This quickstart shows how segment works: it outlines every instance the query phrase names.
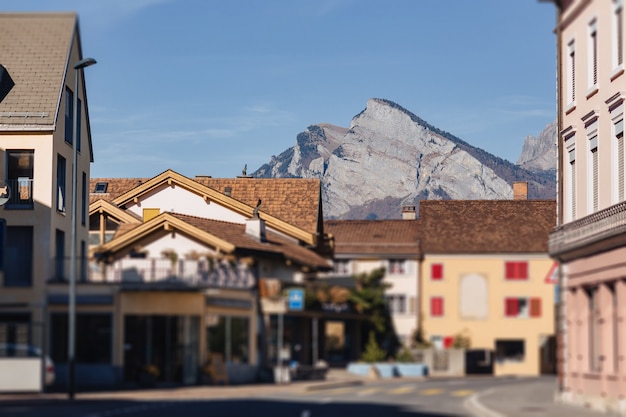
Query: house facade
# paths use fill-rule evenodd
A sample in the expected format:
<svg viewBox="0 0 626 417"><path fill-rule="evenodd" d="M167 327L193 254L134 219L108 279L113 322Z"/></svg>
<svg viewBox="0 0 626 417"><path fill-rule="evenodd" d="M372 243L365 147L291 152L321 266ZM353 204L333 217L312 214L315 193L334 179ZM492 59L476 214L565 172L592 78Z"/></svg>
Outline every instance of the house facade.
<svg viewBox="0 0 626 417"><path fill-rule="evenodd" d="M321 217L319 180L293 179L268 180L243 177L235 179L189 178L168 170L152 178L130 179L93 179L90 184L91 200L89 215L90 239L89 262L77 289L77 327L93 331L77 334L77 381L83 385L144 382L150 369L155 382L198 383L198 371L219 355L230 383L257 381L261 368L270 364L278 347L274 315L263 311L266 285L281 288L288 285L300 286L331 266L327 259ZM48 287L52 358L62 360L64 349L64 333L67 300L62 286L50 283ZM300 201L297 207L285 201Z"/></svg>
<svg viewBox="0 0 626 417"><path fill-rule="evenodd" d="M535 375L552 370L554 347L554 284L546 279L555 263L547 254L548 237L555 220L555 201L521 200L447 201L420 201L419 223L423 257L419 281L420 307L420 329L422 342L431 344L436 348L464 347L479 354L471 357L466 355L465 373L492 373L496 375Z"/></svg>
<svg viewBox="0 0 626 417"><path fill-rule="evenodd" d="M66 292L70 267L69 263L73 184L76 184L77 207L76 224L77 249L85 258L87 253L88 229L87 217L90 164L93 160L85 80L81 70L74 70L74 64L83 59L77 15L71 13L0 14L0 107L0 177L3 205L0 209L0 343L32 344L47 349L46 341L49 334L47 314L48 302L46 294L49 281L63 282ZM77 180L72 182L74 150L77 154ZM74 138L74 121L78 127ZM74 113L75 101L78 106Z"/></svg>
<svg viewBox="0 0 626 417"><path fill-rule="evenodd" d="M418 289L419 276L420 247L418 233L418 223L413 212L412 219L396 220L325 220L325 231L333 237L335 247L332 272L326 277L330 280L371 272L379 268L385 269L384 283L390 285L385 293L395 332L403 346L409 347L417 330L417 318L419 294Z"/></svg>
<svg viewBox="0 0 626 417"><path fill-rule="evenodd" d="M626 257L626 218L623 122L626 77L624 73L623 0L568 0L555 3L558 9L557 36L558 92L558 170L559 174L557 227L550 237L550 255L560 262L561 306L559 349L560 364L558 395L563 401L578 404L589 404L594 408L626 413L626 370L622 358L626 336L623 326L626 304L626 268L623 261Z"/></svg>

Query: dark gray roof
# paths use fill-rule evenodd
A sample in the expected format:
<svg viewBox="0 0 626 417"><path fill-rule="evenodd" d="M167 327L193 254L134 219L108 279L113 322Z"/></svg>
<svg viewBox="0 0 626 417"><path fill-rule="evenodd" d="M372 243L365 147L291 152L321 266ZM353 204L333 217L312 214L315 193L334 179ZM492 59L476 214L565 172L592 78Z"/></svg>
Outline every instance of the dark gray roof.
<svg viewBox="0 0 626 417"><path fill-rule="evenodd" d="M4 68L0 88L0 129L28 129L29 127L37 129L54 128L60 104L71 46L77 23L76 13L2 13L0 17L0 64Z"/></svg>

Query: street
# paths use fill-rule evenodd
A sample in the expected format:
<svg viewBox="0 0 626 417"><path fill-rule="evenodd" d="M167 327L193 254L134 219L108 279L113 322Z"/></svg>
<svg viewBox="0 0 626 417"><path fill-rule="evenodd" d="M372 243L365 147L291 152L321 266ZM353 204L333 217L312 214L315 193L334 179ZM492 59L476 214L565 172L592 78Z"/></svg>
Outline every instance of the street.
<svg viewBox="0 0 626 417"><path fill-rule="evenodd" d="M311 386L297 383L286 385L268 385L237 387L195 387L166 390L115 393L91 395L81 395L73 402L60 398L28 401L27 399L0 400L0 414L4 417L107 417L112 416L149 417L174 416L197 417L211 415L235 417L256 415L277 417L392 416L435 417L472 416L463 403L479 392L517 382L515 378L456 378L443 380L424 380L400 379L376 381L366 381L362 384L325 389L311 389Z"/></svg>

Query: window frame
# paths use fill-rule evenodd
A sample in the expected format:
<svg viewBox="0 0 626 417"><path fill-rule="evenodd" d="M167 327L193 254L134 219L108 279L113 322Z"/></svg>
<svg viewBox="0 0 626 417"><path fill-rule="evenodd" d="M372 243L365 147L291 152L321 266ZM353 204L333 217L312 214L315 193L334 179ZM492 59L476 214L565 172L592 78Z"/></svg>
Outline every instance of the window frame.
<svg viewBox="0 0 626 417"><path fill-rule="evenodd" d="M56 209L58 213L66 214L67 186L67 162L66 158L59 154L57 154L57 167L56 188L57 192L56 195Z"/></svg>

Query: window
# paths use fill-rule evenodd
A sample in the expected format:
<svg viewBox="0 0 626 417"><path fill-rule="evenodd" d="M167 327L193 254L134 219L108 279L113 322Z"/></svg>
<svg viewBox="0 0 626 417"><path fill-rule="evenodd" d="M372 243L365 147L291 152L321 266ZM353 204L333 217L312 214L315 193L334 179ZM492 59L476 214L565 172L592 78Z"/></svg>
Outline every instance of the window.
<svg viewBox="0 0 626 417"><path fill-rule="evenodd" d="M65 265L66 261L65 256L65 231L56 228L55 241L55 275L54 280L63 280L66 278L65 273Z"/></svg>
<svg viewBox="0 0 626 417"><path fill-rule="evenodd" d="M405 260L401 259L392 259L388 261L388 269L390 274L404 274L406 271L405 264Z"/></svg>
<svg viewBox="0 0 626 417"><path fill-rule="evenodd" d="M443 297L431 297L430 302L430 307L431 317L442 317L444 314L444 301Z"/></svg>
<svg viewBox="0 0 626 417"><path fill-rule="evenodd" d="M80 243L80 248L79 279L82 282L86 282L88 277L87 274L87 264L88 266L87 257L86 242L82 239Z"/></svg>
<svg viewBox="0 0 626 417"><path fill-rule="evenodd" d="M617 201L619 202L624 201L625 183L624 156L624 149L623 118L614 124L614 133L616 141L616 150L615 154L617 173L616 171L617 181Z"/></svg>
<svg viewBox="0 0 626 417"><path fill-rule="evenodd" d="M105 313L80 313L76 315L75 357L77 362L87 364L110 364L112 359L112 319L111 314ZM52 313L50 334L51 340L51 348L50 355L53 361L60 363L67 363L68 323L68 317L66 313Z"/></svg>
<svg viewBox="0 0 626 417"><path fill-rule="evenodd" d="M108 183L109 182L97 182L94 189L94 193L107 193Z"/></svg>
<svg viewBox="0 0 626 417"><path fill-rule="evenodd" d="M81 101L79 98L77 101L77 141L76 139L77 147L77 151L80 152L81 150Z"/></svg>
<svg viewBox="0 0 626 417"><path fill-rule="evenodd" d="M569 163L567 167L568 173L569 182L567 185L567 193L569 196L568 200L569 202L569 220L572 221L576 219L576 174L575 153L575 149L568 150L568 159Z"/></svg>
<svg viewBox="0 0 626 417"><path fill-rule="evenodd" d="M9 262L5 262L4 287L27 287L32 285L33 261L33 226L7 226L5 245L5 253L6 259L12 260Z"/></svg>
<svg viewBox="0 0 626 417"><path fill-rule="evenodd" d="M336 259L334 262L333 269L335 273L340 274L348 274L350 273L349 260L343 259Z"/></svg>
<svg viewBox="0 0 626 417"><path fill-rule="evenodd" d="M459 289L460 301L460 316L464 319L477 320L486 319L488 316L489 305L488 292L488 285L485 277L477 274L469 274L461 277Z"/></svg>
<svg viewBox="0 0 626 417"><path fill-rule="evenodd" d="M249 359L250 344L249 335L249 319L246 317L224 316L210 315L208 319L208 326L207 333L208 341L207 345L211 353L221 353L227 362L240 363L248 363Z"/></svg>
<svg viewBox="0 0 626 417"><path fill-rule="evenodd" d="M87 205L88 207L87 198L87 191L88 187L87 182L87 175L84 171L82 174L81 201L81 223L83 226L86 225L87 211Z"/></svg>
<svg viewBox="0 0 626 417"><path fill-rule="evenodd" d="M600 324L598 296L599 296L598 287L595 287L586 289L586 292L588 304L588 320L589 354L589 370L592 372L601 372L601 362L600 341L601 333Z"/></svg>
<svg viewBox="0 0 626 417"><path fill-rule="evenodd" d="M0 344L8 344L31 345L31 332L32 330L30 313L22 313L0 312Z"/></svg>
<svg viewBox="0 0 626 417"><path fill-rule="evenodd" d="M575 68L575 42L572 40L568 46L567 61L567 78L566 76L567 84L567 104L571 104L574 103L576 98L575 93L575 77L576 73Z"/></svg>
<svg viewBox="0 0 626 417"><path fill-rule="evenodd" d="M506 280L528 280L528 263L525 261L509 261L505 263L505 276Z"/></svg>
<svg viewBox="0 0 626 417"><path fill-rule="evenodd" d="M7 183L11 190L11 195L6 208L33 208L33 203L34 151L30 150L7 150Z"/></svg>
<svg viewBox="0 0 626 417"><path fill-rule="evenodd" d="M496 339L496 361L499 362L511 361L512 362L519 362L524 361L525 353L525 341L521 339L520 340Z"/></svg>
<svg viewBox="0 0 626 417"><path fill-rule="evenodd" d="M74 96L72 90L66 87L65 104L65 141L71 145L73 144L73 106Z"/></svg>
<svg viewBox="0 0 626 417"><path fill-rule="evenodd" d="M598 82L597 70L598 60L598 52L597 29L597 24L595 19L589 24L588 31L588 86L591 87L597 86Z"/></svg>
<svg viewBox="0 0 626 417"><path fill-rule="evenodd" d="M442 280L443 278L443 264L431 264L431 279L434 280Z"/></svg>
<svg viewBox="0 0 626 417"><path fill-rule="evenodd" d="M590 196L590 212L596 212L598 209L598 194L599 182L598 149L598 138L597 134L592 136L589 140L590 156L590 175L589 177L591 189Z"/></svg>
<svg viewBox="0 0 626 417"><path fill-rule="evenodd" d="M58 154L57 161L57 211L65 213L66 189L66 162L65 158Z"/></svg>
<svg viewBox="0 0 626 417"><path fill-rule="evenodd" d="M614 0L613 27L613 68L620 68L623 64L623 20L622 16L623 4L622 0Z"/></svg>
<svg viewBox="0 0 626 417"><path fill-rule="evenodd" d="M508 317L524 318L533 317L541 317L541 298L509 297L505 299L505 316Z"/></svg>
<svg viewBox="0 0 626 417"><path fill-rule="evenodd" d="M397 294L393 295L391 294L385 296L389 310L393 314L403 314L407 313L407 302L406 304L407 299L405 295L401 295Z"/></svg>

